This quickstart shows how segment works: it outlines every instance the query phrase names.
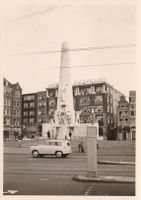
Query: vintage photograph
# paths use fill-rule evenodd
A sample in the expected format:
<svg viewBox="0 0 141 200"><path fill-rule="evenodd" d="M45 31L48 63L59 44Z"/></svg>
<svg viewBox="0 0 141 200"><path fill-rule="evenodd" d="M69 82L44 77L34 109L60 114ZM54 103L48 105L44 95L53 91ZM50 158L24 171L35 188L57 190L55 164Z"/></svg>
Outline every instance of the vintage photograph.
<svg viewBox="0 0 141 200"><path fill-rule="evenodd" d="M136 6L132 4L104 4L69 4L64 4L9 4L3 9L4 31L4 45L5 53L2 59L3 95L3 196L33 195L48 196L81 196L85 197L92 196L136 196L136 181L135 177L136 169L136 75Z"/></svg>

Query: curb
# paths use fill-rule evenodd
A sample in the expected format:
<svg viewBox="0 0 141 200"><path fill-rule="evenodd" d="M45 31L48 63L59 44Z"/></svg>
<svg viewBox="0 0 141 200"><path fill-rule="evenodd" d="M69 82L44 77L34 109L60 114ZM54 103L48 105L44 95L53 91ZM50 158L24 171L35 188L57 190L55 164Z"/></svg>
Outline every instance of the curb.
<svg viewBox="0 0 141 200"><path fill-rule="evenodd" d="M99 161L96 163L100 164L104 164L117 165L135 165L135 162L130 162L116 161Z"/></svg>
<svg viewBox="0 0 141 200"><path fill-rule="evenodd" d="M74 177L73 176L73 180L77 181L88 182L98 182L113 183L135 183L135 178L133 177L129 177L113 176L104 176L90 177L86 175L78 175Z"/></svg>

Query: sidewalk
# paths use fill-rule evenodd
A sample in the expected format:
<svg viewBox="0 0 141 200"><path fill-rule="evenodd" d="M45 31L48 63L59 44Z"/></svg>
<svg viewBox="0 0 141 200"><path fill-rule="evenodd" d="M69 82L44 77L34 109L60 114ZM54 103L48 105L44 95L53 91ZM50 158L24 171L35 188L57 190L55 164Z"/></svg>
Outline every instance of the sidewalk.
<svg viewBox="0 0 141 200"><path fill-rule="evenodd" d="M134 177L130 177L116 176L102 176L90 177L86 175L77 175L79 176L75 176L74 175L73 180L85 182L100 182L115 183L135 183L135 179Z"/></svg>

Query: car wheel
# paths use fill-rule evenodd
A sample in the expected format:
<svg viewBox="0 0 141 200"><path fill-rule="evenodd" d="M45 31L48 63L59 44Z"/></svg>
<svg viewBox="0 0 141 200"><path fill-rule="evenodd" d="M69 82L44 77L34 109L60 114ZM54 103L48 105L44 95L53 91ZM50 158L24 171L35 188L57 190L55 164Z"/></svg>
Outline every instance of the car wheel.
<svg viewBox="0 0 141 200"><path fill-rule="evenodd" d="M36 150L35 149L32 153L33 157L35 158L39 157L39 152Z"/></svg>
<svg viewBox="0 0 141 200"><path fill-rule="evenodd" d="M56 154L55 154L57 158L61 158L63 155L61 151L57 151Z"/></svg>

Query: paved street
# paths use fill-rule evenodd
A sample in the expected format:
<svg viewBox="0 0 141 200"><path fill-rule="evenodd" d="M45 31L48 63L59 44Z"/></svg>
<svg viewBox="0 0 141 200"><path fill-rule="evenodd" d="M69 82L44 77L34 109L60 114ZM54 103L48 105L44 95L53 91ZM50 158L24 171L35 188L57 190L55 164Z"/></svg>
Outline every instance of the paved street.
<svg viewBox="0 0 141 200"><path fill-rule="evenodd" d="M81 182L73 180L73 176L86 173L86 154L80 153L74 153L67 158L63 159L58 159L54 157L47 157L35 159L28 153L28 148L13 148L14 153L6 152L5 148L4 161L4 195L9 190L16 190L15 195L105 195L128 196L135 195L135 184L123 183L99 183ZM118 148L112 147L102 147L98 153L98 160L114 160L130 161L134 162L135 158L134 153L134 149L133 145L129 145L128 148L123 146ZM115 176L120 176L135 177L135 165L110 165L98 164L98 175ZM25 151L23 155L18 151L19 149ZM112 152L109 157L108 154L109 152Z"/></svg>

